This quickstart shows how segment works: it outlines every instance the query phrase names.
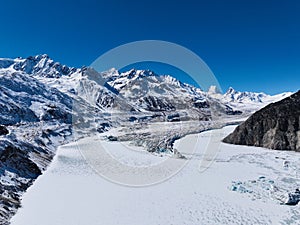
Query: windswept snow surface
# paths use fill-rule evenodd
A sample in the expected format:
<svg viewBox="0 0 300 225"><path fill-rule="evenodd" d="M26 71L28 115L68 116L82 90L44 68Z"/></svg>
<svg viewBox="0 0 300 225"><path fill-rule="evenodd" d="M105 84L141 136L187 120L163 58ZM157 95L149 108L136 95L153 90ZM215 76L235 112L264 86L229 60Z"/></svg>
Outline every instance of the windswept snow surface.
<svg viewBox="0 0 300 225"><path fill-rule="evenodd" d="M132 70L122 73L114 69L102 72L98 72L89 67L75 68L69 67L53 60L46 55L39 55L26 58L6 59L0 58L0 128L1 132L0 143L1 162L0 169L0 224L6 224L19 207L22 195L32 183L48 166L56 152L57 147L75 140L105 132L114 135L108 139L128 142L136 146L145 147L137 155L137 151L129 152L118 147L119 143L108 143L110 152L99 156L108 156L108 158L101 157L101 168L120 178L126 177L131 172L136 172L149 183L151 179L154 183L158 179L167 176L162 172L182 164L182 161L173 159L169 161L166 168L164 163L169 157L180 158L181 147L176 152L173 148L173 141L188 134L223 126L246 117L272 101L284 97L286 93L276 96L269 96L263 93L241 92L230 89L223 95L219 93L216 87L212 87L208 93L187 84L182 83L169 75L160 75L148 70ZM160 164L156 167L160 173L153 172L148 174L147 169L126 170L126 174L118 172L117 168L105 159L112 159L111 155L116 158L122 163L129 164L137 168ZM236 188L239 192L250 187L252 183L234 180ZM98 151L93 144L100 141L84 139L92 148L87 152L93 154ZM159 161L157 156L148 154L145 150L164 156ZM133 177L132 183L141 184L140 180ZM61 154L66 154L65 147L61 149ZM189 156L187 149L183 147L185 154ZM92 157L90 163L99 159ZM259 183L264 185L267 179ZM286 163L292 168L293 164ZM69 158L65 157L66 163ZM143 174L152 175L148 177Z"/></svg>
<svg viewBox="0 0 300 225"><path fill-rule="evenodd" d="M189 160L185 167L174 176L158 184L145 187L129 187L111 182L103 178L92 169L83 158L79 149L83 145L99 145L99 139L87 138L75 143L60 147L48 170L30 187L23 197L22 206L12 220L12 225L22 225L26 224L35 225L109 225L126 224L135 225L146 224L150 225L167 224L272 224L299 224L300 218L300 205L292 206L283 205L276 199L272 197L277 195L265 189L266 185L260 182L246 187L250 191L241 193L231 187L239 181L244 184L251 180L265 179L274 181L273 186L278 185L278 188L283 190L292 188L299 183L298 177L300 154L292 152L272 151L261 148L242 146L237 146L220 143L219 152L214 161L206 170L199 172L199 167L203 159L204 152L211 141L219 141L235 128L232 126L228 126L218 131L214 130L187 136L175 142L175 146L181 153L185 154ZM112 155L123 163L132 165L137 162L146 166L150 164L160 163L167 156L159 157L122 142L107 142L102 140L100 144L105 145ZM285 161L289 161L290 167L286 168ZM195 152L187 154L195 146ZM184 160L172 158L171 160Z"/></svg>

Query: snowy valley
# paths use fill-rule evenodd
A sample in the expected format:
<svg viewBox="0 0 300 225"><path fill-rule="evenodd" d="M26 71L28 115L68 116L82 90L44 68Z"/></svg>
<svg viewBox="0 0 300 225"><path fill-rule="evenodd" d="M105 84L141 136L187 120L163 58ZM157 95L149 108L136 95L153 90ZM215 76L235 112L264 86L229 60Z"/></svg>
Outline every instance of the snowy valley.
<svg viewBox="0 0 300 225"><path fill-rule="evenodd" d="M102 72L98 72L89 67L71 68L54 61L46 55L38 55L33 57L12 59L0 59L0 155L1 159L0 190L0 224L9 224L9 220L21 206L21 199L26 190L38 179L24 196L24 205L13 219L13 224L41 224L41 219L45 218L51 224L76 224L76 216L81 214L84 207L91 209L84 212L80 224L142 224L144 218L149 218L149 224L175 223L180 224L199 224L196 219L207 214L205 224L241 223L246 224L296 223L299 218L299 208L288 208L284 195L297 188L299 184L297 160L300 156L296 153L274 151L270 150L221 144L221 139L233 128L224 126L240 123L257 110L291 95L293 93L284 93L272 96L263 93L239 92L231 88L224 94L216 93L212 87L208 92L184 83L169 75L157 75L154 71L133 69L122 73L115 69ZM86 146L94 141L114 151L109 153L126 164L146 166L150 163L157 163L168 158L177 162L190 161L177 175L163 183L142 189L124 187L102 180L90 166L75 146L74 141ZM220 148L214 149L210 160L215 161L210 168L208 164L201 164L209 168L200 174L197 167L205 154L201 152L210 140L214 140ZM162 199L159 206L154 208L154 214L162 217L151 217L147 209L156 204L153 199ZM207 134L214 134L211 129L222 130L221 134L216 135L216 140L207 138ZM155 195L151 201L147 199L142 202L132 196L148 196ZM130 211L137 211L138 215L133 220L125 216ZM128 145L137 151L119 150ZM92 196L96 196L93 202L82 201L84 197L91 200ZM235 192L245 192L252 200ZM128 207L131 197L135 202L134 206ZM104 212L101 216L95 218L97 210ZM180 207L190 201L189 209ZM175 214L171 215L172 209L168 209L169 205L173 206ZM72 208L63 214L64 206ZM124 201L118 208L112 208L119 202ZM246 208L239 207L242 202L246 202ZM289 164L288 168L282 166L286 160ZM237 221L231 221L232 214L236 217ZM67 190L73 188L73 192L66 194ZM83 202L81 206L76 207L76 203ZM55 221L50 218L52 210ZM32 213L37 213L41 216L34 217ZM206 209L200 204L208 204ZM217 216L212 215L212 211L216 211ZM47 170L54 156L54 161ZM189 148L196 151L187 152ZM62 202L70 202L66 206ZM274 206L274 211L268 209ZM138 210L139 206L144 212ZM163 219L164 214L168 220Z"/></svg>
<svg viewBox="0 0 300 225"><path fill-rule="evenodd" d="M298 163L300 155L295 152L277 151L254 147L230 145L221 143L221 139L233 130L236 126L229 126L217 131L213 130L187 136L175 142L175 146L186 158L187 164L171 178L157 184L140 187L133 187L117 184L99 175L87 162L79 150L81 146L88 150L100 144L105 146L115 158L124 165L138 167L160 164L168 159L175 163L183 159L160 157L147 153L141 149L128 143L116 142L109 142L98 138L86 139L60 147L48 170L41 176L37 180L24 196L22 203L22 207L12 219L12 225L33 224L54 225L89 224L93 225L104 224L148 224L152 225L165 224L298 224L300 217L299 205L293 206L285 205L289 190L293 190L300 184ZM206 148L214 136L220 144L217 156L211 165L203 171L199 169L203 162ZM131 181L123 167L113 167L111 163L103 162L106 169L126 177L126 181ZM131 173L132 178L152 180L153 176L146 171L142 174ZM167 177L168 169L161 168L153 175ZM284 161L289 161L289 167L284 166Z"/></svg>

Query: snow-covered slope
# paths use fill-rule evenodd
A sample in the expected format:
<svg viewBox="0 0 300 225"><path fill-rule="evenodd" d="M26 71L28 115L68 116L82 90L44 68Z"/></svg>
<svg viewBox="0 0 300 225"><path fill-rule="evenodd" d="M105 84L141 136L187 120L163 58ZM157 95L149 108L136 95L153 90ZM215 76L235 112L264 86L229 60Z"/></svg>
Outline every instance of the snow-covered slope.
<svg viewBox="0 0 300 225"><path fill-rule="evenodd" d="M38 55L33 57L12 59L0 58L0 155L1 159L0 170L0 223L5 224L20 205L20 199L22 194L50 163L57 147L72 140L99 133L107 132L107 138L111 140L128 141L136 145L145 147L148 151L166 152L174 155L173 144L175 140L188 134L198 132L204 129L215 128L248 116L251 112L264 106L269 99L274 100L282 96L249 96L256 103L251 106L249 98L243 95L231 92L224 95L204 92L197 88L183 83L169 75L158 75L148 70L132 70L121 73L114 69L100 73L90 68L83 67L79 69L66 66L54 61L46 55ZM155 129L163 125L169 129Z"/></svg>
<svg viewBox="0 0 300 225"><path fill-rule="evenodd" d="M274 102L281 100L286 97L290 96L293 92L285 92L280 94L274 95L269 95L262 92L261 93L251 92L244 92L238 91L234 89L231 87L223 94L217 92L213 86L208 93L212 98L218 99L225 104L226 104L231 107L239 110L243 112L243 114L248 116L267 105Z"/></svg>
<svg viewBox="0 0 300 225"><path fill-rule="evenodd" d="M10 215L14 212L19 205L21 195L31 184L34 179L46 168L54 154L56 147L66 142L66 138L71 134L72 110L72 99L67 95L59 91L44 84L22 72L16 72L10 73L0 70L0 123L7 132L0 134L0 156L1 160L0 169L0 192L1 196L0 205L0 223L5 224Z"/></svg>
<svg viewBox="0 0 300 225"><path fill-rule="evenodd" d="M49 56L45 54L42 55L32 56L31 56L27 58L23 58L11 59L0 58L0 68L3 69L7 69L25 72L25 73L35 75L51 78L57 78L63 76L69 75L73 73L79 69L69 67L65 65L63 65L49 58Z"/></svg>
<svg viewBox="0 0 300 225"><path fill-rule="evenodd" d="M223 96L224 100L228 102L241 103L247 104L248 103L270 103L274 101L278 101L292 94L291 92L287 92L280 94L272 96L261 92L262 93L248 92L242 92L234 90L231 86Z"/></svg>
<svg viewBox="0 0 300 225"><path fill-rule="evenodd" d="M177 109L186 109L186 102L192 101L194 98L200 101L205 105L205 101L206 99L202 91L191 86L186 85L182 83L178 80L168 75L160 76L151 71L135 70L133 69L127 72L123 73L116 77L108 83L117 90L124 97L128 99L134 103L139 107L145 110L154 111L167 111ZM165 99L165 105L163 101L158 102L163 99Z"/></svg>
<svg viewBox="0 0 300 225"><path fill-rule="evenodd" d="M217 111L223 115L230 115L239 113L225 103L222 102L199 89L187 84L181 82L175 78L169 75L158 75L154 72L149 70L137 70L133 69L123 73L116 73L115 69L112 72L112 76L105 76L109 77L108 84L118 91L119 94L134 106L139 111L162 112L168 113L173 115L176 114L178 115L176 119L181 121L186 120L198 120L211 119L212 114L215 109L213 106L217 106L218 110Z"/></svg>
<svg viewBox="0 0 300 225"><path fill-rule="evenodd" d="M243 103L252 102L261 103L266 99L267 95L263 93L244 92L237 91L230 87L224 95L224 99L225 99L229 102L236 102Z"/></svg>
<svg viewBox="0 0 300 225"><path fill-rule="evenodd" d="M0 224L6 224L11 216L20 205L20 199L22 194L50 163L57 147L72 140L71 135L72 133L71 126L74 117L76 113L73 109L73 103L76 99L72 97L71 90L64 86L64 90L57 89L58 79L69 77L71 80L73 74L80 75L80 70L67 67L55 62L45 55L40 55L35 57L30 57L26 59L0 59L0 122L2 131L0 135L0 156L1 160L0 169ZM88 103L82 105L88 108Z"/></svg>
<svg viewBox="0 0 300 225"><path fill-rule="evenodd" d="M155 185L151 185L143 188L127 187L110 182L102 177L89 167L78 150L82 146L90 148L105 145L110 150L114 157L124 164L139 167L162 163L166 159L146 153L135 147L125 144L102 141L91 139L84 139L79 142L61 147L56 157L47 172L39 178L32 188L24 195L23 206L12 220L12 225L34 224L53 225L85 225L144 224L152 225L163 224L185 224L189 225L208 224L216 225L231 224L266 224L299 224L300 216L300 205L292 206L284 205L288 193L294 191L300 181L298 176L300 155L294 152L282 152L252 147L228 145L221 142L218 156L212 165L203 172L199 172L199 166L204 158L206 149L202 146L207 146L214 131L208 131L203 133L190 135L176 142L176 147L185 154L195 147L195 152L188 156L189 163L173 177ZM156 174L131 174L132 177L142 176L151 180L154 176L165 175L169 171L162 169ZM226 127L220 131L216 137L218 142L226 135L234 129L234 127ZM125 176L126 172L117 167L110 168L111 163L103 163L108 170L112 170L117 174ZM171 159L170 162L176 163L180 159ZM285 167L284 162L289 160L289 166Z"/></svg>

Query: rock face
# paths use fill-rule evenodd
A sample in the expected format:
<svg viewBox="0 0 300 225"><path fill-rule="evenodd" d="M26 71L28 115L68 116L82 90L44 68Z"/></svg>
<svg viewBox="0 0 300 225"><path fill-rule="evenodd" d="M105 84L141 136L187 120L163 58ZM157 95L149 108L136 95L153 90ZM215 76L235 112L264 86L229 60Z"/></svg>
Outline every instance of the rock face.
<svg viewBox="0 0 300 225"><path fill-rule="evenodd" d="M298 92L278 102L269 105L258 111L251 116L243 123L236 128L234 132L227 136L223 141L226 143L245 145L257 146L280 150L291 150L300 151L300 90Z"/></svg>
<svg viewBox="0 0 300 225"><path fill-rule="evenodd" d="M0 136L5 135L7 135L9 132L5 126L1 125L0 126Z"/></svg>

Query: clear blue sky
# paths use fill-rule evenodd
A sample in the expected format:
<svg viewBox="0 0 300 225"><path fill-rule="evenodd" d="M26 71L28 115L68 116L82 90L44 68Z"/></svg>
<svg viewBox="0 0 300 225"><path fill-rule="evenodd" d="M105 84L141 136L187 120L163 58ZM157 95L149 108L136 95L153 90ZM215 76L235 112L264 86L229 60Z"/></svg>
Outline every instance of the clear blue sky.
<svg viewBox="0 0 300 225"><path fill-rule="evenodd" d="M300 88L300 0L221 0L193 1L189 0L157 1L134 0L124 1L119 0L101 1L80 0L68 1L61 0L25 1L18 0L10 1L1 1L0 10L0 57L25 57L38 54L46 53L54 59L68 65L78 67L91 64L97 57L114 47L132 41L153 39L169 41L185 46L200 56L209 66L216 76L224 91L230 86L240 90L263 91L267 93L277 93L288 90L295 91Z"/></svg>

